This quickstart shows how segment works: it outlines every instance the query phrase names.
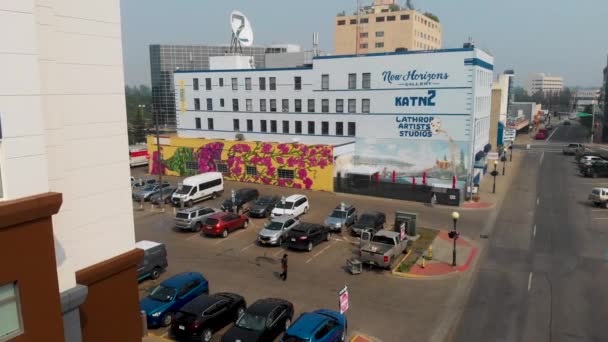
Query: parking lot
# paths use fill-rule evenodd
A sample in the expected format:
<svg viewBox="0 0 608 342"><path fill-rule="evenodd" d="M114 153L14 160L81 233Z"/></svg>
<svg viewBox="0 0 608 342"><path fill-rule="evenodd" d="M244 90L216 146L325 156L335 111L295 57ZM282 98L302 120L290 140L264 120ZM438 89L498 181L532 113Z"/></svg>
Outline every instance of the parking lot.
<svg viewBox="0 0 608 342"><path fill-rule="evenodd" d="M395 278L385 271L367 268L362 275L351 275L345 268L347 259L358 254L358 238L347 233L333 234L330 241L319 244L310 252L287 250L282 247L271 247L261 246L256 243L256 236L268 219L251 219L249 227L235 231L226 238L205 237L197 233L175 231L174 216L176 208L167 205L164 213L146 202L141 210L139 203L134 202L134 211L137 240L151 240L165 243L169 254L169 268L158 281L145 281L140 284L140 296L144 296L160 281L176 273L187 271L199 271L210 281L210 292L226 291L240 293L250 303L264 297L277 297L289 300L295 305L296 316L303 312L321 308L338 309L338 291L347 284L350 294L350 308L347 314L349 322L349 332L360 331L385 341L401 340L405 336L411 336L413 341L425 340L431 332L426 326L431 322L439 307L445 301L452 280L424 283ZM252 184L226 182L224 196L218 199L201 202L199 206L219 207L220 203L229 196L231 190L246 187L257 188L262 195L275 194L287 196L296 192L306 195L310 202L310 211L300 219L304 222L322 223L333 208L343 201L354 205L359 213L372 210L385 212L388 220L384 228L392 228L395 211L402 210L419 213L419 226L446 229L451 223L450 214L455 209L447 207L433 207L424 204L350 195L297 190ZM483 212L462 212L460 228L464 235L476 236L487 214ZM286 253L289 257L289 274L286 283L279 279L281 256ZM133 175L137 178L149 178L142 174L146 169L133 169ZM168 337L167 328L150 331L159 336ZM170 183L176 184L181 180L176 177L167 177Z"/></svg>

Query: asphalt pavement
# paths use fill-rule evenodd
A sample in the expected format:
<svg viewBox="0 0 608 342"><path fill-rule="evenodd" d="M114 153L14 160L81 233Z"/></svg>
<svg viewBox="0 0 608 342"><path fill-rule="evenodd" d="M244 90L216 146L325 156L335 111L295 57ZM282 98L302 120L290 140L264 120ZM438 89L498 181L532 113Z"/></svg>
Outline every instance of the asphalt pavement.
<svg viewBox="0 0 608 342"><path fill-rule="evenodd" d="M482 259L461 319L452 335L452 341L608 341L608 331L605 327L605 319L608 315L608 294L604 285L608 283L608 210L592 207L586 199L593 186L608 186L608 179L593 179L580 177L572 156L565 156L560 152L565 143L587 141L586 130L575 122L569 126L558 125L548 141L532 142L530 148L524 150L523 166L502 205Z"/></svg>

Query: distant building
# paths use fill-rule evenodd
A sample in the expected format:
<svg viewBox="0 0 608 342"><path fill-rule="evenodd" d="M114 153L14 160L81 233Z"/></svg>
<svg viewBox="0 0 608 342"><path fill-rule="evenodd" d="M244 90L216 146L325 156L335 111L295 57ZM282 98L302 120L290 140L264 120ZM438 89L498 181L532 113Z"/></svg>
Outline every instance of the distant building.
<svg viewBox="0 0 608 342"><path fill-rule="evenodd" d="M431 50L440 49L442 45L442 28L439 22L414 10L400 7L395 0L376 0L372 6L368 6L359 10L359 14L347 15L343 12L335 18L335 54L361 54L391 52L403 50Z"/></svg>
<svg viewBox="0 0 608 342"><path fill-rule="evenodd" d="M590 90L577 90L574 97L574 106L576 111L583 111L588 105L594 106L598 105L600 96L600 89L592 89Z"/></svg>
<svg viewBox="0 0 608 342"><path fill-rule="evenodd" d="M514 75L512 71L505 71L505 73L500 75L498 79L492 84L491 112L490 135L490 143L494 145L503 145L502 136L502 132L506 127L509 104L512 103L512 88Z"/></svg>
<svg viewBox="0 0 608 342"><path fill-rule="evenodd" d="M542 73L535 73L529 75L528 81L526 85L526 90L530 96L540 91L544 93L558 93L562 91L564 87L564 82L562 76L552 76Z"/></svg>

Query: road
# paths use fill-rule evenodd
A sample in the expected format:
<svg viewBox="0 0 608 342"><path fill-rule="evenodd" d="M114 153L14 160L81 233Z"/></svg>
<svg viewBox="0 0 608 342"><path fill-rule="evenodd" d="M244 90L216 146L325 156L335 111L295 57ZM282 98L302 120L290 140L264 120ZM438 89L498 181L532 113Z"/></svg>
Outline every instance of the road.
<svg viewBox="0 0 608 342"><path fill-rule="evenodd" d="M526 151L521 169L501 207L485 254L482 259L461 319L453 334L453 341L551 341L608 341L608 330L605 325L605 319L608 315L608 292L605 287L608 282L608 210L595 208L589 205L587 196L593 186L608 186L608 179L590 179L579 176L573 157L561 155L561 147L567 142L583 142L586 137L584 129L576 123L570 126L559 125L549 142L535 143Z"/></svg>

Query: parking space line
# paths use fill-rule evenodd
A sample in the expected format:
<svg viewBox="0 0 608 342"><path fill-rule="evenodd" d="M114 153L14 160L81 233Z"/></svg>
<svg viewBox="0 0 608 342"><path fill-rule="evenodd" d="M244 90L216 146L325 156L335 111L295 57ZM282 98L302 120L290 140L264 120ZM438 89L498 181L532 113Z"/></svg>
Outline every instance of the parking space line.
<svg viewBox="0 0 608 342"><path fill-rule="evenodd" d="M241 252L243 252L247 250L255 245L255 243L252 243L250 244L245 247L241 249Z"/></svg>
<svg viewBox="0 0 608 342"><path fill-rule="evenodd" d="M185 240L189 241L194 239L198 237L198 238L202 238L200 234L199 233L195 233L195 234L185 239Z"/></svg>
<svg viewBox="0 0 608 342"><path fill-rule="evenodd" d="M608 220L608 217L602 217L600 218L594 218L597 220Z"/></svg>
<svg viewBox="0 0 608 342"><path fill-rule="evenodd" d="M277 257L282 253L285 251L281 248L279 248L279 249L275 254L274 252L273 257Z"/></svg>
<svg viewBox="0 0 608 342"><path fill-rule="evenodd" d="M229 234L229 237L232 236L236 236L248 230L246 229L240 229L239 231ZM226 241L227 240L229 240L229 238L221 238L220 236L220 240L214 243L214 245L218 245Z"/></svg>

